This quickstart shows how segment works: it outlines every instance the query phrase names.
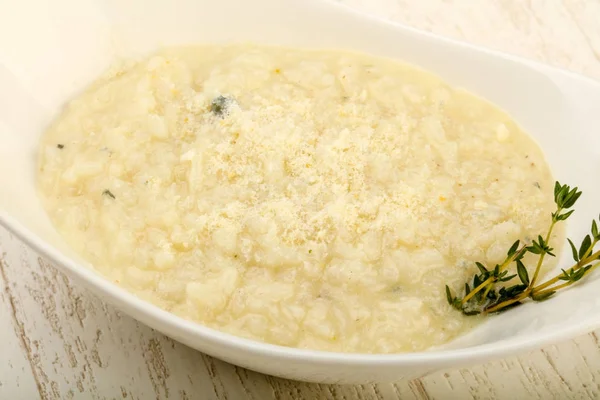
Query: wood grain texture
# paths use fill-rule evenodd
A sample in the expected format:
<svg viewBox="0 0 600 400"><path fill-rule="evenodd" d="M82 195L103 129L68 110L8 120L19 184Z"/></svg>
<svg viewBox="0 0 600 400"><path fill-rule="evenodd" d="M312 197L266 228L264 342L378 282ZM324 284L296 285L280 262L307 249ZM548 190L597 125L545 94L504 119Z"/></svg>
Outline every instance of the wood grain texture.
<svg viewBox="0 0 600 400"><path fill-rule="evenodd" d="M385 385L341 386L300 383L266 376L215 360L161 335L114 310L94 296L79 288L4 230L0 228L0 387L0 399L287 399L312 398L335 399L595 399L600 398L600 331L518 357L460 370L444 371L416 381ZM433 32L549 63L600 79L600 0L419 0L339 0L351 7Z"/></svg>
<svg viewBox="0 0 600 400"><path fill-rule="evenodd" d="M31 368L31 361L29 360L25 342L26 334L24 330L15 317L15 312L16 306L13 300L12 294L13 288L9 286L8 281L5 277L5 267L1 260L3 259L2 248L0 245L0 358L1 362L0 367L0 399L9 397L9 395L21 392L26 397L34 397L38 392L37 386L34 379Z"/></svg>

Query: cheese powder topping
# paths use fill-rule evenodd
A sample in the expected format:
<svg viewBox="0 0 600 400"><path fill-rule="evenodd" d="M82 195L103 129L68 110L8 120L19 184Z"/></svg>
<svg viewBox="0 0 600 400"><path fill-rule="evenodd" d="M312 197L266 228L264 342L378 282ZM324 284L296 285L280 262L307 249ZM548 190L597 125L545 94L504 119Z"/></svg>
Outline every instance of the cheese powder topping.
<svg viewBox="0 0 600 400"><path fill-rule="evenodd" d="M333 351L379 353L417 351L443 344L470 328L478 319L466 318L446 305L444 284L459 286L475 271L473 261L500 262L513 241L544 233L553 206L552 177L540 149L505 113L471 94L454 88L425 72L393 61L337 51L314 51L242 45L166 49L150 58L112 71L71 102L42 139L39 180L40 194L55 225L70 245L104 275L133 293L175 314L233 334L287 346Z"/></svg>

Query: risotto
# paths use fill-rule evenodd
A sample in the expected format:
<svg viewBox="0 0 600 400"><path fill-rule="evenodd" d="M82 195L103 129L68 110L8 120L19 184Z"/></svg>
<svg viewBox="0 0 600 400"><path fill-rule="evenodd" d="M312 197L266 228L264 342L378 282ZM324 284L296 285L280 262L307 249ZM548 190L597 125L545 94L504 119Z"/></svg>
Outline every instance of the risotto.
<svg viewBox="0 0 600 400"><path fill-rule="evenodd" d="M179 316L236 335L280 345L330 351L377 353L421 351L448 342L478 323L480 317L465 317L447 305L444 286L458 289L475 272L474 261L500 263L513 241L544 233L554 207L552 191L554 181L541 150L510 117L496 107L421 70L393 61L350 52L278 48L255 45L226 45L164 49L150 57L111 70L70 103L41 139L38 183L42 201L56 227L70 245L100 273L140 297Z"/></svg>

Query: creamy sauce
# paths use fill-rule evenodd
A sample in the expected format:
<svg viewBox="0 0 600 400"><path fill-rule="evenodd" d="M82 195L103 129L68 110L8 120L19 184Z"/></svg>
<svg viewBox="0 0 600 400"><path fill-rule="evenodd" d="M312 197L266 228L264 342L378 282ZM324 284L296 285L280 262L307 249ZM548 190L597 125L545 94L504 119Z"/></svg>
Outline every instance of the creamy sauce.
<svg viewBox="0 0 600 400"><path fill-rule="evenodd" d="M445 302L444 284L458 290L475 271L474 261L498 264L514 241L545 233L553 207L551 173L538 146L500 109L466 92L452 87L427 72L389 60L338 51L314 51L246 45L169 48L147 59L113 69L70 103L41 140L39 190L50 217L67 242L105 276L140 297L185 318L234 334L286 346L334 351L380 353L419 351L447 342L471 328L480 318L462 316Z"/></svg>

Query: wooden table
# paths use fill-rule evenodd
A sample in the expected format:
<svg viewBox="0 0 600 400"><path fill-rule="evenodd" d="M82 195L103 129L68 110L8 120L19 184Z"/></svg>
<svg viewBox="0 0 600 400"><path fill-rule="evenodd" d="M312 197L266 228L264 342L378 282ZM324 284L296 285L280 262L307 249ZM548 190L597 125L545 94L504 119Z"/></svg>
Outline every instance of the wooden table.
<svg viewBox="0 0 600 400"><path fill-rule="evenodd" d="M244 370L206 356L161 335L116 311L89 293L77 287L4 230L0 228L0 369L0 399L70 398L87 399L246 399L289 399L293 398L364 399L600 399L600 332L514 358L466 369L445 371L415 381L373 386L328 386L287 381ZM340 0L350 6L426 30L532 58L579 72L600 79L600 0Z"/></svg>

